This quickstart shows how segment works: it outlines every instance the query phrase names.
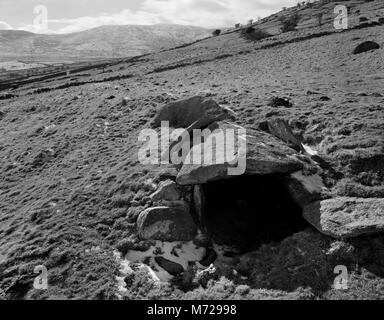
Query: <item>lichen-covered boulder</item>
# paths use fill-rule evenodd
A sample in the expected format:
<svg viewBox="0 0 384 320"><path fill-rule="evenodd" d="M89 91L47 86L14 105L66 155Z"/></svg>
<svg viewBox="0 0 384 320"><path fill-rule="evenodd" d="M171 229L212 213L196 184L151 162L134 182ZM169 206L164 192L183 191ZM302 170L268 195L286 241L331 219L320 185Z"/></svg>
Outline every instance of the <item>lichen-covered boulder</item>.
<svg viewBox="0 0 384 320"><path fill-rule="evenodd" d="M202 128L210 124L215 121L219 121L227 119L234 119L234 113L230 109L221 106L213 100L200 96L196 96L191 98L170 103L162 107L158 112L152 124L155 127L160 127L162 121L169 121L170 127L177 128L187 128L198 121L198 127Z"/></svg>
<svg viewBox="0 0 384 320"><path fill-rule="evenodd" d="M189 241L193 239L197 232L196 226L189 212L181 208L161 207L154 207L152 208L148 208L139 215L137 222L138 231L141 238L146 239L165 241Z"/></svg>

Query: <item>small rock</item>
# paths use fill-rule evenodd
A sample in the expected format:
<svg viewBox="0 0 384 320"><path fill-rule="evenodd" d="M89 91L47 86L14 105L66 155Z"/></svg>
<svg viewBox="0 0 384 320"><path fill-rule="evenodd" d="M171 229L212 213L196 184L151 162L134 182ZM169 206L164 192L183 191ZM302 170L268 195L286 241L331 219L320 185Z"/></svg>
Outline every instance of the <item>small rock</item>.
<svg viewBox="0 0 384 320"><path fill-rule="evenodd" d="M367 41L365 42L364 42L359 45L354 49L353 54L358 54L374 50L380 49L380 45L378 43L371 41Z"/></svg>
<svg viewBox="0 0 384 320"><path fill-rule="evenodd" d="M293 105L291 101L287 98L286 98L272 97L269 102L269 106L274 107L282 107L291 108Z"/></svg>
<svg viewBox="0 0 384 320"><path fill-rule="evenodd" d="M126 97L125 96L122 100L121 105L123 106L127 106L128 104L131 100L130 98Z"/></svg>
<svg viewBox="0 0 384 320"><path fill-rule="evenodd" d="M314 95L321 94L319 92L310 90L307 90L306 93L306 95Z"/></svg>
<svg viewBox="0 0 384 320"><path fill-rule="evenodd" d="M156 257L155 256L155 260L158 265L165 270L170 274L173 276L175 276L179 275L184 272L184 268L179 264L166 259L160 256Z"/></svg>
<svg viewBox="0 0 384 320"><path fill-rule="evenodd" d="M160 184L157 191L153 193L150 197L153 202L164 200L167 201L175 201L180 199L180 192L175 182L171 181L172 180L168 180L160 183Z"/></svg>
<svg viewBox="0 0 384 320"><path fill-rule="evenodd" d="M52 160L55 156L55 151L52 149L48 148L48 149L41 150L36 156L33 161L32 164L33 167L39 167Z"/></svg>
<svg viewBox="0 0 384 320"><path fill-rule="evenodd" d="M384 199L376 198L371 198L367 199L361 198L354 198L341 197L337 198L314 202L306 206L304 209L303 215L306 220L322 233L337 238L351 238L359 236L380 233L384 232Z"/></svg>
<svg viewBox="0 0 384 320"><path fill-rule="evenodd" d="M196 226L189 212L180 208L160 207L154 207L147 209L140 214L137 221L137 225L140 237L148 239L173 242L174 241L190 241L195 237L197 230Z"/></svg>
<svg viewBox="0 0 384 320"><path fill-rule="evenodd" d="M53 135L58 132L57 126L53 124L53 125L46 126L44 129L45 133L44 131L44 137L47 137Z"/></svg>

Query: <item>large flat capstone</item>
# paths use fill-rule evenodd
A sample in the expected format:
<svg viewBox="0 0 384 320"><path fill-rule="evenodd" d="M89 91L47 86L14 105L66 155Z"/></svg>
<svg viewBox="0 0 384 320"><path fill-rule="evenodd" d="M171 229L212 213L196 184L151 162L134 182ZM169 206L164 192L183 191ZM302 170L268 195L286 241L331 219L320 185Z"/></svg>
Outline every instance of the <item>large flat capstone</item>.
<svg viewBox="0 0 384 320"><path fill-rule="evenodd" d="M212 143L204 142L193 146L185 160L177 178L177 183L181 185L195 185L232 177L241 172L241 167L245 166L244 174L255 175L264 175L278 173L289 173L297 171L303 168L303 163L297 156L297 152L289 147L282 141L267 133L260 131L248 129L244 135L240 135L239 129L244 129L237 125L226 121L222 121L213 124L207 128L213 133L210 136ZM227 153L227 148L231 144L226 135L224 143L222 140L222 133L227 134L232 129L235 133L235 140L233 157L229 157ZM242 153L243 148L239 148L242 144L246 146L246 152ZM227 169L239 168L232 172ZM199 158L201 159L198 164L195 160ZM211 159L211 161L206 161L206 159Z"/></svg>

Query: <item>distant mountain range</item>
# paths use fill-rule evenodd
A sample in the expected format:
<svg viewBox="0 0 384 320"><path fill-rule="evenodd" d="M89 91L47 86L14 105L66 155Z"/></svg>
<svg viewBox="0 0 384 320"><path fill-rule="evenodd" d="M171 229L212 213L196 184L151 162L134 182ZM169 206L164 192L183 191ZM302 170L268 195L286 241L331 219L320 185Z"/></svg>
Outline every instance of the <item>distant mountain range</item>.
<svg viewBox="0 0 384 320"><path fill-rule="evenodd" d="M175 25L125 25L123 26L104 26L76 33L57 35L50 35L36 34L24 31L8 30L0 30L0 61L24 60L26 61L49 62L76 61L106 58L123 57L135 56L181 45L210 35L211 30L199 27Z"/></svg>

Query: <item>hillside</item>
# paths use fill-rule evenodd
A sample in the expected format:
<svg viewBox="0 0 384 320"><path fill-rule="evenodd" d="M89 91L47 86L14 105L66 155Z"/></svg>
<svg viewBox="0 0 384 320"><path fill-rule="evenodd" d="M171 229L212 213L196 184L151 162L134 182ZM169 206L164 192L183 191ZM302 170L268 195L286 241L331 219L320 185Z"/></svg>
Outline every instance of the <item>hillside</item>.
<svg viewBox="0 0 384 320"><path fill-rule="evenodd" d="M95 59L123 57L135 56L177 46L186 43L192 42L210 35L210 31L203 28L186 26L170 25L157 25L151 26L129 25L123 26L104 26L82 32L60 35L49 35L35 34L23 31L5 30L0 31L0 61L24 60L27 61L42 62L81 61Z"/></svg>
<svg viewBox="0 0 384 320"><path fill-rule="evenodd" d="M19 84L0 93L0 256L0 299L354 299L384 299L384 170L384 117L384 26L376 22L384 8L383 0L367 1L342 1L352 12L350 29L341 31L333 29L333 4L329 1L318 2L315 7L293 8L301 15L299 26L318 9L329 17L321 24L307 24L306 28L275 34L259 41L250 41L238 30L187 45L76 73ZM138 138L143 129L154 128L154 121L168 103L197 96L215 101L235 114L229 125L246 128L255 140L249 158L255 166L251 175L230 179L215 179L223 172L217 168L189 171L179 166L142 164L137 158L143 144ZM146 238L145 217L155 206L159 216L169 214L154 227L161 229L175 212L157 207L171 208L187 217L180 228L185 231L192 218L203 232L190 242ZM47 267L49 283L48 291L33 288L34 269L38 264ZM348 271L348 288L342 291L334 287L336 266L345 266ZM291 15L291 10L258 22L259 28L277 28L279 15ZM253 203L251 217L231 212L228 204L238 207ZM354 55L356 47L367 40L376 42L378 48ZM285 123L292 131L290 139L273 129L275 123ZM190 115L182 113L172 120L185 121ZM296 198L287 193L293 180ZM208 124L228 125L229 119ZM361 16L369 16L368 23L361 24ZM248 238L255 242L244 251ZM178 235L173 229L166 237ZM297 204L308 201L302 208Z"/></svg>

